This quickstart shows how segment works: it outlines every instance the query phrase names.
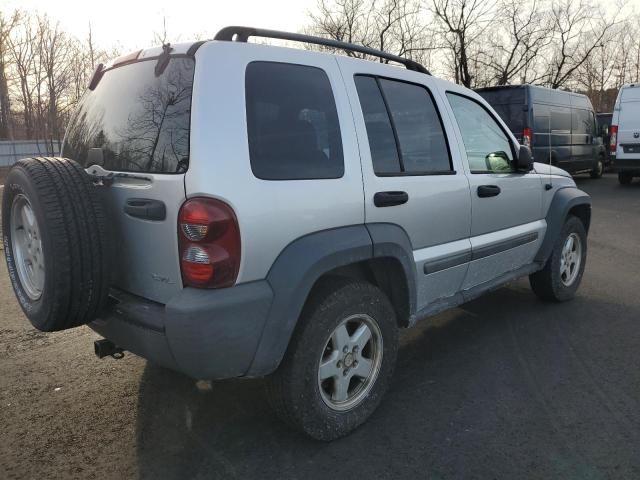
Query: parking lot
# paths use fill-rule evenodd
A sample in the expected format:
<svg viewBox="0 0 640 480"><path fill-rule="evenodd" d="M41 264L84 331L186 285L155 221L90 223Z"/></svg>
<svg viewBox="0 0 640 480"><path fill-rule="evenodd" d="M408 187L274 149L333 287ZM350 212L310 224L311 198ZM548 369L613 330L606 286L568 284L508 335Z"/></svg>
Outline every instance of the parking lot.
<svg viewBox="0 0 640 480"><path fill-rule="evenodd" d="M300 478L305 480L335 478L640 478L640 181L628 187L619 186L616 177L608 173L602 180L578 179L579 187L593 195L593 216L586 273L576 300L563 304L546 304L536 300L524 279L404 332L395 380L383 404L364 426L348 437L332 443L317 443L285 428L267 407L260 381L195 382L127 354L123 360L96 360L91 349L96 335L85 327L51 335L32 330L15 301L3 260L0 270L0 478Z"/></svg>

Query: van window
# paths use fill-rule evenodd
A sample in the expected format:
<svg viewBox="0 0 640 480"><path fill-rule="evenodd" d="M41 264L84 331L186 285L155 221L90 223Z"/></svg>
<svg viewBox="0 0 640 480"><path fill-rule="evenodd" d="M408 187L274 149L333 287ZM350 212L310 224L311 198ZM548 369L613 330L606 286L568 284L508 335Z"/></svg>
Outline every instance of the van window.
<svg viewBox="0 0 640 480"><path fill-rule="evenodd" d="M87 91L80 102L68 129L61 155L74 159L86 168L97 163L107 170L156 173L183 173L188 169L191 101L195 62L193 58L173 57L160 77L154 74L156 59L141 61L108 70L93 91Z"/></svg>
<svg viewBox="0 0 640 480"><path fill-rule="evenodd" d="M567 108L554 106L550 107L551 125L551 129L553 134L553 131L565 133L569 134L571 131L571 112L570 108L566 107Z"/></svg>
<svg viewBox="0 0 640 480"><path fill-rule="evenodd" d="M505 88L495 88L484 90L480 89L477 93L485 99L498 114L513 133L520 138L525 127L526 115L527 112L526 107L525 88L503 87Z"/></svg>
<svg viewBox="0 0 640 480"><path fill-rule="evenodd" d="M549 134L551 124L550 119L550 114L549 107L545 105L539 104L534 104L532 108L533 112L533 129L536 134Z"/></svg>
<svg viewBox="0 0 640 480"><path fill-rule="evenodd" d="M452 168L447 142L439 115L430 93L424 86L399 81L363 76L356 76L355 80L365 119L375 173L379 175L392 174L408 174L415 175L451 172Z"/></svg>
<svg viewBox="0 0 640 480"><path fill-rule="evenodd" d="M461 133L465 148L470 169L472 173L499 173L510 172L514 170L512 145L508 137L498 123L482 105L472 99L453 93L446 93Z"/></svg>
<svg viewBox="0 0 640 480"><path fill-rule="evenodd" d="M574 109L572 113L572 134L583 135L594 135L594 120L592 112L587 110L579 109Z"/></svg>
<svg viewBox="0 0 640 480"><path fill-rule="evenodd" d="M247 66L245 80L247 125L251 168L256 177L267 180L329 179L343 177L344 171L343 150L337 111L329 79L325 71L314 67L272 62L252 62Z"/></svg>

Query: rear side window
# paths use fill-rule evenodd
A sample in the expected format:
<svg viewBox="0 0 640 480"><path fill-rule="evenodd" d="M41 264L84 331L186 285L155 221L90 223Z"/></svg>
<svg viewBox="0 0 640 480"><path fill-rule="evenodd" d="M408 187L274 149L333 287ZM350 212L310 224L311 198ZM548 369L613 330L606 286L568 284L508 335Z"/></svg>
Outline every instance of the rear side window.
<svg viewBox="0 0 640 480"><path fill-rule="evenodd" d="M375 78L366 76L356 76L355 81L364 116L370 148L375 174L392 174L401 172L400 160L391 122L386 107Z"/></svg>
<svg viewBox="0 0 640 480"><path fill-rule="evenodd" d="M173 57L161 75L156 76L154 72L156 60L146 60L115 68L106 72L94 90L85 94L68 129L62 154L77 161L85 167L97 164L108 170L155 173L182 173L188 169L191 101L195 62L193 58Z"/></svg>
<svg viewBox="0 0 640 480"><path fill-rule="evenodd" d="M251 167L254 175L260 179L275 180L328 179L342 177L344 172L343 149L336 106L329 79L324 71L314 67L272 62L252 62L247 67L245 80L247 125Z"/></svg>
<svg viewBox="0 0 640 480"><path fill-rule="evenodd" d="M374 170L377 175L412 175L446 173L452 172L449 149L440 117L430 93L425 87L404 82L367 76L356 76L355 81L364 116L371 152Z"/></svg>

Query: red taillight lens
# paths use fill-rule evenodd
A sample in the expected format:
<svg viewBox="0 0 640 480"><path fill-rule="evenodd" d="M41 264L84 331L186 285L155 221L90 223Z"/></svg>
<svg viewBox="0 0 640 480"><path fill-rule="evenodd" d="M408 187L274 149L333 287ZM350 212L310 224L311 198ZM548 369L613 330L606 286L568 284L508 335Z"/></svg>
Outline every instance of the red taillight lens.
<svg viewBox="0 0 640 480"><path fill-rule="evenodd" d="M615 125L611 125L609 130L610 134L610 138L609 147L611 153L615 154L617 146L617 142L618 126Z"/></svg>
<svg viewBox="0 0 640 480"><path fill-rule="evenodd" d="M533 130L530 128L525 128L523 129L522 138L522 144L528 147L531 147L533 134Z"/></svg>
<svg viewBox="0 0 640 480"><path fill-rule="evenodd" d="M178 230L180 250L180 258L183 281L185 285L204 288L216 288L232 286L235 282L239 271L241 248L239 227L235 214L229 205L219 200L208 198L193 198L184 203L179 214L179 226Z"/></svg>

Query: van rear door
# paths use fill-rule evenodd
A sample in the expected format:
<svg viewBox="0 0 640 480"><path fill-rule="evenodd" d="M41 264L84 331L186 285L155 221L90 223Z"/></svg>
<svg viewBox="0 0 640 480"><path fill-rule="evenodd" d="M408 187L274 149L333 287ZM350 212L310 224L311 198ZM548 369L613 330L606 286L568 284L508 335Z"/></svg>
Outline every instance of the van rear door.
<svg viewBox="0 0 640 480"><path fill-rule="evenodd" d="M618 132L617 141L618 145L617 154L618 159L640 159L640 87L628 87L623 89L620 101L618 120Z"/></svg>
<svg viewBox="0 0 640 480"><path fill-rule="evenodd" d="M527 116L528 112L525 88L506 87L493 89L479 90L476 92L483 97L499 115L519 142L522 143L524 129L531 126L527 121Z"/></svg>
<svg viewBox="0 0 640 480"><path fill-rule="evenodd" d="M101 190L111 213L111 222L117 238L116 274L113 285L129 292L164 304L182 288L177 233L177 218L179 209L185 199L184 175L188 167L191 106L191 96L195 64L193 57L182 55L171 56L165 67L166 57L147 58L107 69L94 90L87 91L79 105L65 137L62 155L77 161L91 173L103 177L104 186Z"/></svg>

